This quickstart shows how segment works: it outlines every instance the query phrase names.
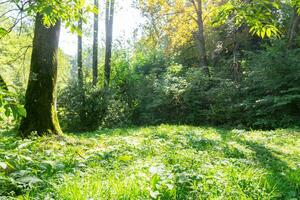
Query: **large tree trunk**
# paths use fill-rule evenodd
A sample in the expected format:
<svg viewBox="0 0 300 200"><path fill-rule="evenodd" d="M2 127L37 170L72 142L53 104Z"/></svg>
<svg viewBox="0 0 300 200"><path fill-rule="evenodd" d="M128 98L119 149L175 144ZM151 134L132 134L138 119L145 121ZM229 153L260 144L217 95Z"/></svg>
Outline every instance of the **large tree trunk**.
<svg viewBox="0 0 300 200"><path fill-rule="evenodd" d="M296 38L299 30L300 22L300 17L298 13L297 14L297 10L298 9L294 8L293 17L292 15L291 24L289 29L288 42L288 46L289 48L293 48L297 46L296 42Z"/></svg>
<svg viewBox="0 0 300 200"><path fill-rule="evenodd" d="M192 0L192 2L197 13L197 22L198 30L197 32L198 48L200 60L200 65L203 69L204 73L209 76L210 76L210 74L208 66L208 61L206 53L206 47L204 34L203 15L202 0Z"/></svg>
<svg viewBox="0 0 300 200"><path fill-rule="evenodd" d="M36 132L38 135L49 134L59 134L62 132L60 128L55 107L55 98L57 74L57 57L60 29L60 20L55 25L47 28L43 25L42 20L43 16L39 14L36 17L31 62L30 73L25 100L25 108L27 112L27 116L22 120L20 128L20 134L24 137L28 137L32 132Z"/></svg>
<svg viewBox="0 0 300 200"><path fill-rule="evenodd" d="M107 0L106 3L106 21L105 19L106 27L106 43L105 62L105 80L104 84L105 88L108 88L109 86L110 78L111 64L111 60L112 42L113 25L114 9L114 0Z"/></svg>
<svg viewBox="0 0 300 200"><path fill-rule="evenodd" d="M94 14L94 27L93 44L93 85L96 86L98 81L98 36L99 22L98 11L99 5L98 0L94 0L94 4L97 9L97 13Z"/></svg>

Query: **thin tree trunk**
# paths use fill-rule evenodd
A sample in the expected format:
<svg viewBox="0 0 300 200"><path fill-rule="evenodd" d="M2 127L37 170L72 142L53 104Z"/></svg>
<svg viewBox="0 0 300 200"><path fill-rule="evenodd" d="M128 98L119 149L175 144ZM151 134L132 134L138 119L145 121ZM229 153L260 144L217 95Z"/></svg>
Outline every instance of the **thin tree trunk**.
<svg viewBox="0 0 300 200"><path fill-rule="evenodd" d="M94 5L97 9L97 13L94 14L94 28L93 45L93 85L96 86L98 81L98 37L99 21L98 12L99 4L98 0L94 0Z"/></svg>
<svg viewBox="0 0 300 200"><path fill-rule="evenodd" d="M81 107L79 112L79 116L82 124L83 123L84 123L86 118L85 109L85 97L84 86L83 67L83 62L82 58L83 50L83 44L82 40L83 32L83 21L81 17L78 21L78 28L80 32L80 34L78 34L78 38L77 61L77 69L79 93L79 100L81 103ZM81 11L80 11L81 13L83 12Z"/></svg>
<svg viewBox="0 0 300 200"><path fill-rule="evenodd" d="M238 55L236 54L238 54L239 44L237 40L236 35L237 34L236 29L233 34L233 60L232 64L233 72L233 79L236 83L240 83L240 64L238 59Z"/></svg>
<svg viewBox="0 0 300 200"><path fill-rule="evenodd" d="M112 42L113 25L114 9L114 0L107 0L106 3L106 43L105 62L105 81L104 85L106 89L107 88L109 87L110 78L111 64L111 60Z"/></svg>
<svg viewBox="0 0 300 200"><path fill-rule="evenodd" d="M21 121L20 132L21 136L28 137L32 132L36 132L38 135L49 134L58 134L62 133L59 124L55 107L55 98L57 74L57 57L60 29L60 20L56 24L47 29L43 24L42 20L43 16L39 14L36 17L31 61L30 74L25 99L25 108L27 112L27 116Z"/></svg>
<svg viewBox="0 0 300 200"><path fill-rule="evenodd" d="M78 84L80 89L83 89L83 72L82 55L82 18L80 18L78 22L78 28L80 32L80 34L78 36L78 44L77 61L78 78Z"/></svg>
<svg viewBox="0 0 300 200"><path fill-rule="evenodd" d="M192 0L192 2L197 13L197 23L198 29L197 34L198 46L200 61L200 65L203 69L204 73L209 76L210 76L210 74L208 66L208 61L206 53L206 47L204 34L203 15L202 0Z"/></svg>
<svg viewBox="0 0 300 200"><path fill-rule="evenodd" d="M7 84L6 83L2 77L0 73L0 88L6 91L8 90Z"/></svg>
<svg viewBox="0 0 300 200"><path fill-rule="evenodd" d="M297 14L297 10L298 9L294 8L293 15L291 21L291 23L289 31L288 40L288 46L289 48L293 48L297 46L296 43L296 38L299 30L300 22L300 17L298 13Z"/></svg>

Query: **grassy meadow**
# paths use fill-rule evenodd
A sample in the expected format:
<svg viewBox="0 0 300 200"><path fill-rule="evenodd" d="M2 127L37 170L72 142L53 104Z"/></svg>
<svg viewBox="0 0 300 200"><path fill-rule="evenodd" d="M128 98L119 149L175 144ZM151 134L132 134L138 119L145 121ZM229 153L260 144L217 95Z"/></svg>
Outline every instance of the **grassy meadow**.
<svg viewBox="0 0 300 200"><path fill-rule="evenodd" d="M107 129L96 132L80 134L67 134L58 137L48 136L20 140L13 132L2 132L0 147L0 199L55 199L78 200L114 199L257 199L284 199L295 200L300 198L300 130L286 129L271 131L257 131L229 130L207 127L201 127L166 125L149 127L114 129Z"/></svg>

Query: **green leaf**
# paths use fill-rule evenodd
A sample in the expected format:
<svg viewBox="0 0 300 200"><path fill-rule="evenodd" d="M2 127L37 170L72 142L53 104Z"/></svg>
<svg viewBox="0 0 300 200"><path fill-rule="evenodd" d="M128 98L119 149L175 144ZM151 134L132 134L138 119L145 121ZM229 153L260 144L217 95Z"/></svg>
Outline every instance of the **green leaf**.
<svg viewBox="0 0 300 200"><path fill-rule="evenodd" d="M277 9L280 9L280 5L276 2L272 2L272 6Z"/></svg>
<svg viewBox="0 0 300 200"><path fill-rule="evenodd" d="M2 37L8 33L9 32L5 29L1 27L0 28L0 37Z"/></svg>
<svg viewBox="0 0 300 200"><path fill-rule="evenodd" d="M6 170L8 166L5 162L0 162L0 168L3 168L1 169Z"/></svg>
<svg viewBox="0 0 300 200"><path fill-rule="evenodd" d="M24 107L19 105L18 108L18 114L22 117L26 117L27 113L25 108Z"/></svg>
<svg viewBox="0 0 300 200"><path fill-rule="evenodd" d="M43 11L46 15L50 15L53 11L53 8L50 6L46 6L48 7L44 8L44 11Z"/></svg>
<svg viewBox="0 0 300 200"><path fill-rule="evenodd" d="M8 105L3 106L5 107L5 116L8 117L10 116L11 112L11 111Z"/></svg>
<svg viewBox="0 0 300 200"><path fill-rule="evenodd" d="M262 28L261 33L261 38L264 39L266 32L266 28Z"/></svg>
<svg viewBox="0 0 300 200"><path fill-rule="evenodd" d="M271 30L269 28L266 30L266 34L268 38L269 37L270 38L272 34Z"/></svg>
<svg viewBox="0 0 300 200"><path fill-rule="evenodd" d="M150 194L150 195L153 199L157 199L160 193L158 192L160 191L152 191L151 189Z"/></svg>
<svg viewBox="0 0 300 200"><path fill-rule="evenodd" d="M118 160L125 162L129 162L128 161L132 160L132 156L125 155L124 156L120 156L119 155Z"/></svg>

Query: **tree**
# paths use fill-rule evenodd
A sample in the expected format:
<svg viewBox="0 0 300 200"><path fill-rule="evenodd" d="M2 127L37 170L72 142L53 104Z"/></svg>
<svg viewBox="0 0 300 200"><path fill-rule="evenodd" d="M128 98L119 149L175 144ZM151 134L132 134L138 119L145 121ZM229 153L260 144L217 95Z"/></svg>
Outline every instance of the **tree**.
<svg viewBox="0 0 300 200"><path fill-rule="evenodd" d="M295 47L296 45L296 38L299 30L300 22L300 16L298 12L298 9L295 7L294 6L293 12L292 19L291 17L291 22L288 34L288 47L291 48Z"/></svg>
<svg viewBox="0 0 300 200"><path fill-rule="evenodd" d="M23 137L29 136L32 132L36 132L38 135L49 134L58 134L62 133L58 120L55 108L55 97L57 74L57 56L61 22L59 20L49 27L45 27L42 14L37 14L35 21L35 27L31 62L30 73L25 99L25 108L27 112L27 116L22 121L20 127L20 132Z"/></svg>
<svg viewBox="0 0 300 200"><path fill-rule="evenodd" d="M210 76L210 74L208 66L208 62L206 52L206 47L205 43L204 30L203 15L202 0L191 0L193 4L195 10L197 14L197 20L196 18L197 23L197 27L198 29L197 33L198 45L199 54L200 62L200 66L204 68L203 69L206 75Z"/></svg>
<svg viewBox="0 0 300 200"><path fill-rule="evenodd" d="M84 109L85 101L85 96L83 74L83 59L82 61L83 55L83 44L82 40L83 30L83 19L81 16L78 21L78 36L77 61L77 69L78 81L79 99L79 100L81 104L80 114L79 112L80 119L82 123L84 122L86 118ZM82 10L78 11L82 14Z"/></svg>
<svg viewBox="0 0 300 200"><path fill-rule="evenodd" d="M93 44L93 84L94 86L97 85L98 79L98 35L99 23L99 19L98 12L99 4L98 0L94 0L94 5L97 11L94 14L94 21Z"/></svg>
<svg viewBox="0 0 300 200"><path fill-rule="evenodd" d="M83 52L82 45L82 27L83 21L81 17L80 17L78 21L78 29L79 33L78 34L78 39L77 60L78 80L78 85L80 89L83 89L83 70L82 53Z"/></svg>
<svg viewBox="0 0 300 200"><path fill-rule="evenodd" d="M139 0L140 4L139 6L143 12L148 18L161 21L160 27L154 29L164 33L162 34L168 37L167 43L169 52L180 52L183 48L188 46L193 48L196 47L199 61L197 65L202 68L205 74L209 76L210 74L208 66L208 62L206 44L205 32L208 33L210 26L204 22L209 23L209 20L213 14L214 8L222 2L220 0L212 1L211 2L200 0L176 0L172 1L160 0Z"/></svg>
<svg viewBox="0 0 300 200"><path fill-rule="evenodd" d="M61 21L66 22L67 27L71 27L71 31L76 29L74 22L80 18L81 14L79 11L85 6L85 2L76 0L64 1L45 0L43 1L8 1L16 5L19 10L27 12L27 15L35 14L35 26L31 59L30 74L27 87L25 99L25 108L28 114L22 120L19 131L22 137L28 137L32 132L36 132L38 135L51 134L59 134L62 132L59 124L55 107L56 79L57 81L57 67L58 47L60 31Z"/></svg>
<svg viewBox="0 0 300 200"><path fill-rule="evenodd" d="M109 86L110 78L111 64L111 60L112 42L113 26L114 8L114 4L115 0L107 0L106 3L106 17L105 21L106 29L106 42L105 61L105 83L104 81L105 88L108 88Z"/></svg>

